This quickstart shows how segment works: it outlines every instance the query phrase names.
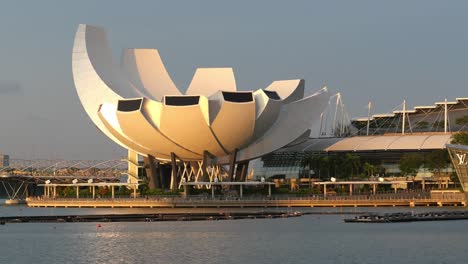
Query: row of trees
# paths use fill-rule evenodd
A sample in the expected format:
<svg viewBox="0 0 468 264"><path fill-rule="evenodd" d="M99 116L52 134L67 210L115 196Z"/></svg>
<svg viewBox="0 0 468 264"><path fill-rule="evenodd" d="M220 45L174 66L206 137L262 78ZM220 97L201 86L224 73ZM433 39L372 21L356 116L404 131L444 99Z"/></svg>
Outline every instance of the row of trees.
<svg viewBox="0 0 468 264"><path fill-rule="evenodd" d="M405 154L401 157L399 168L403 175L408 176L415 176L420 167L423 166L436 175L440 175L450 162L450 158L447 150L436 150L424 156L420 155L422 154L412 153ZM468 132L459 132L452 135L451 145L452 144L468 145ZM468 123L468 116L464 116L464 117L457 119L457 124L464 124Z"/></svg>
<svg viewBox="0 0 468 264"><path fill-rule="evenodd" d="M322 179L328 179L332 177L343 179L358 179L367 178L371 176L385 176L385 170L382 166L374 164L367 160L364 162L360 156L350 153L340 154L327 156L319 155L310 155L305 157L302 161L302 165L305 170L304 176L313 176ZM402 155L399 161L399 168L403 176L415 176L420 168L422 167L437 175L441 173L447 167L450 162L449 156L447 150L437 150L429 153L406 153Z"/></svg>
<svg viewBox="0 0 468 264"><path fill-rule="evenodd" d="M351 153L342 153L328 156L318 155L308 155L302 159L302 165L305 169L306 172L304 176L311 176L313 175L318 178L329 178L333 177L343 179L362 178L383 173L383 168L377 165L373 165L368 162L362 162L360 157Z"/></svg>
<svg viewBox="0 0 468 264"><path fill-rule="evenodd" d="M436 150L431 152L424 155L417 153L407 153L403 154L400 160L399 164L399 168L403 176L410 176L414 177L422 166L427 169L435 175L440 175L444 169L446 169L450 162L449 153L445 150Z"/></svg>
<svg viewBox="0 0 468 264"><path fill-rule="evenodd" d="M468 145L468 133L466 132L459 132L452 135L452 139L451 144L457 144L464 145Z"/></svg>

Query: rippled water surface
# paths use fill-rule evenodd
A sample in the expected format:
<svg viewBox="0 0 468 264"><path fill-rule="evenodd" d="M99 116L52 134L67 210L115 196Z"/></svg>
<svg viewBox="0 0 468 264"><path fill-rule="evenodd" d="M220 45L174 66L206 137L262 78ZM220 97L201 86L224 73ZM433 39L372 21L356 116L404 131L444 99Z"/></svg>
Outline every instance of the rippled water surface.
<svg viewBox="0 0 468 264"><path fill-rule="evenodd" d="M0 263L414 263L468 263L468 221L426 222L390 224L344 224L342 215L307 215L299 218L186 222L118 223L102 223L100 228L94 223L28 224L8 224L0 227ZM34 209L23 207L0 207L0 215L7 215L85 213L116 213L112 210L44 209Z"/></svg>

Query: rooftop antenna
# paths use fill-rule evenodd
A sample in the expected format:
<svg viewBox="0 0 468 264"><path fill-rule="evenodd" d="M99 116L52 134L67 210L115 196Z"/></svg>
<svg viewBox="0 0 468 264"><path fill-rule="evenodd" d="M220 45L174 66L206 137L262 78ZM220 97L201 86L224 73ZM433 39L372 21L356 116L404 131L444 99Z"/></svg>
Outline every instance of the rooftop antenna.
<svg viewBox="0 0 468 264"><path fill-rule="evenodd" d="M335 111L334 115L333 126L333 132L331 132L335 135L336 133L337 123L336 123L338 107L340 102L341 102L341 95L342 94L338 93L335 95L337 96L336 99Z"/></svg>
<svg viewBox="0 0 468 264"><path fill-rule="evenodd" d="M323 137L322 136L322 127L323 123L324 113L326 110L323 110L325 111L321 113L320 118L320 123L319 134L319 138Z"/></svg>
<svg viewBox="0 0 468 264"><path fill-rule="evenodd" d="M366 136L370 135L369 134L370 122L371 109L372 105L371 101L369 101L368 106L368 117L367 121Z"/></svg>

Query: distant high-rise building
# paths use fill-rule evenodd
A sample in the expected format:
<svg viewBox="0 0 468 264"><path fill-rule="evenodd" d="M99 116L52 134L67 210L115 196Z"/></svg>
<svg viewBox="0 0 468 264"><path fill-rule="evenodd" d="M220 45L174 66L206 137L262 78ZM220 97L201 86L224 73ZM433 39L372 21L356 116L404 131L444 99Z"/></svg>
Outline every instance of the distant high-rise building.
<svg viewBox="0 0 468 264"><path fill-rule="evenodd" d="M9 165L9 155L6 155L0 154L0 167L8 167Z"/></svg>

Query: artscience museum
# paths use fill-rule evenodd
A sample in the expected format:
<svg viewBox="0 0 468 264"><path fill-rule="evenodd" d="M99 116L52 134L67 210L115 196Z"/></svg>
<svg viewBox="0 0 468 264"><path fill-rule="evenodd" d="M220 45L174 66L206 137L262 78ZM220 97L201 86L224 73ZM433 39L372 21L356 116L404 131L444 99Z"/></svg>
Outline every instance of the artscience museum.
<svg viewBox="0 0 468 264"><path fill-rule="evenodd" d="M268 86L262 89L238 90L232 68L197 68L190 84L186 89L180 89L175 85L165 67L157 49L123 49L120 68L112 57L105 31L99 27L83 24L78 27L75 37L72 60L73 76L78 95L85 110L98 129L116 143L128 150L129 172L129 181L138 181L138 173L139 157L143 157L147 174L154 187L165 187L178 188L183 181L245 181L249 161L258 158L294 143L308 138L312 127L319 125L321 115L328 103L330 96L326 87L310 95L304 95L305 81L300 79L274 81Z"/></svg>

